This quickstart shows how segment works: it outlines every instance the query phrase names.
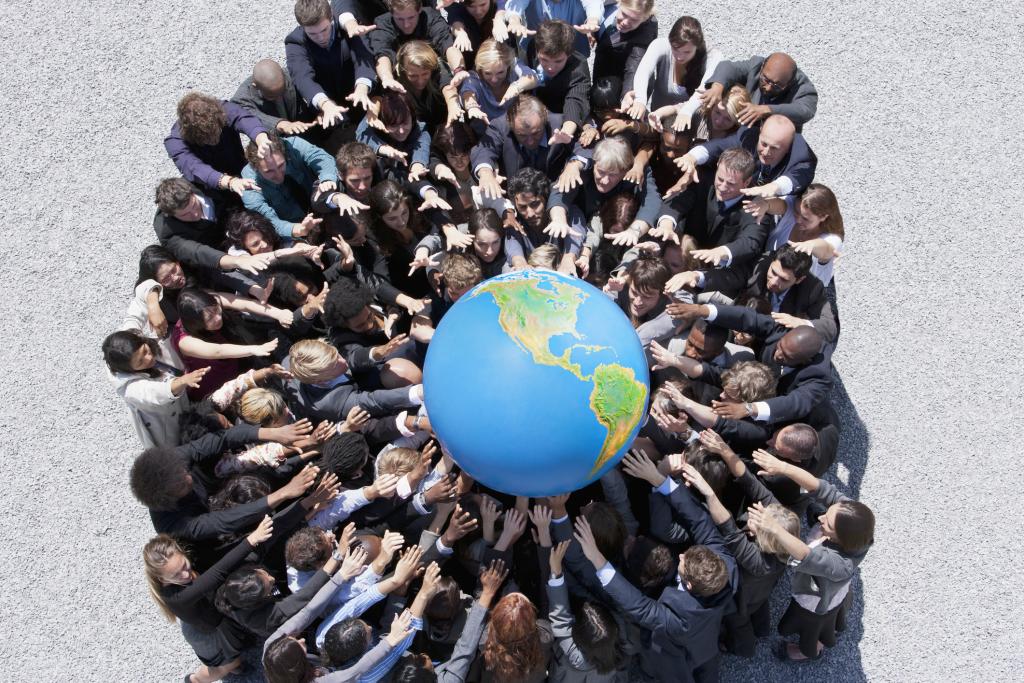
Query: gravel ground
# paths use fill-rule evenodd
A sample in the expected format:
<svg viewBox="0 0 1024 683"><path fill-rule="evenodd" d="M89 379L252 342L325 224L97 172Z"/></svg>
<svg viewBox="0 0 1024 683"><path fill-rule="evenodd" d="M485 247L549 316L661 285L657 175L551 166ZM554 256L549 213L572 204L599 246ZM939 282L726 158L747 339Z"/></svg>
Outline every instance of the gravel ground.
<svg viewBox="0 0 1024 683"><path fill-rule="evenodd" d="M821 161L817 177L838 191L849 235L838 278L844 337L834 361L841 381L834 397L847 423L836 480L877 511L877 543L855 587L858 600L842 642L815 666L783 666L764 644L753 661L726 660L721 680L1010 680L1024 668L1020 574L1008 561L1024 528L1011 506L1023 468L1010 451L1012 423L1024 413L1016 385L1023 363L1004 343L1022 332L1021 268L1004 236L1017 232L1008 212L987 208L986 196L1012 194L997 203L1015 208L1024 155L1016 122L1004 114L1022 111L1024 99L1010 81L1024 67L1022 18L1004 4L933 2L823 4L801 0L788 3L737 2L699 10L710 43L734 58L782 49L794 54L822 93L819 113L806 132ZM0 4L4 95L0 204L4 211L0 366L11 374L3 383L4 404L11 408L0 439L7 504L0 536L0 670L6 680L177 681L196 661L176 629L162 622L146 594L138 553L152 532L147 516L127 490L127 467L138 448L125 410L102 376L98 344L119 320L132 288L138 251L151 241L152 191L157 180L175 172L161 146L178 98L190 87L227 97L259 57L283 58L282 38L292 26L290 3L140 2L25 0ZM664 31L688 6L658 2Z"/></svg>

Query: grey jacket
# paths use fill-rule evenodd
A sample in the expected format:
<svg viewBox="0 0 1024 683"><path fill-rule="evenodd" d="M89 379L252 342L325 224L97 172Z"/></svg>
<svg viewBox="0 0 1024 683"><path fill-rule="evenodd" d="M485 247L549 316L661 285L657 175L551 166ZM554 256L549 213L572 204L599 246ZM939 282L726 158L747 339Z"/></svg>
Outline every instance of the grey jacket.
<svg viewBox="0 0 1024 683"><path fill-rule="evenodd" d="M252 77L247 78L239 87L231 99L232 102L244 108L259 118L269 131L276 131L277 124L283 120L292 121L312 120L315 116L313 112L307 108L304 102L299 96L289 73L285 70L285 84L282 96L279 101L267 100L254 85Z"/></svg>
<svg viewBox="0 0 1024 683"><path fill-rule="evenodd" d="M564 582L556 586L546 583L550 611L549 616L555 641L555 651L548 678L550 683L625 683L628 679L626 671L628 667L626 661L620 669L609 673L599 673L586 659L573 639L572 630L574 619L569 607L568 590Z"/></svg>
<svg viewBox="0 0 1024 683"><path fill-rule="evenodd" d="M760 88L760 74L766 58L758 55L744 61L723 61L718 64L709 82L723 84L726 93L732 85L739 84L745 86L749 93L753 104L765 104L770 107L772 114L779 114L791 119L799 132L804 124L815 116L818 99L818 94L813 84L801 70L797 69L793 80L782 94L767 102Z"/></svg>

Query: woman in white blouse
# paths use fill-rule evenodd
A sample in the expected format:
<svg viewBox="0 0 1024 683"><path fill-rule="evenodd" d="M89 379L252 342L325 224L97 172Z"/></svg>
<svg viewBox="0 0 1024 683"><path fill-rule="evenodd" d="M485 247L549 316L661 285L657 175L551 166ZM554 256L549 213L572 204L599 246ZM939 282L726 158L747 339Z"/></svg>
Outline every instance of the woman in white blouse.
<svg viewBox="0 0 1024 683"><path fill-rule="evenodd" d="M676 21L666 37L660 37L651 43L637 69L631 91L626 94L622 106L633 119L644 120L648 112L672 106L677 107L677 120L690 121L701 105L701 96L705 90L705 84L711 77L722 56L717 49L707 49L699 20L685 15Z"/></svg>
<svg viewBox="0 0 1024 683"><path fill-rule="evenodd" d="M795 250L812 255L811 273L820 279L826 287L832 280L836 260L840 253L844 238L843 221L835 195L827 186L813 182L800 196L791 195L779 198L749 200L745 205L748 212L762 218L765 213L780 216L776 226L769 236L766 246L767 251L771 252L789 242L793 244Z"/></svg>

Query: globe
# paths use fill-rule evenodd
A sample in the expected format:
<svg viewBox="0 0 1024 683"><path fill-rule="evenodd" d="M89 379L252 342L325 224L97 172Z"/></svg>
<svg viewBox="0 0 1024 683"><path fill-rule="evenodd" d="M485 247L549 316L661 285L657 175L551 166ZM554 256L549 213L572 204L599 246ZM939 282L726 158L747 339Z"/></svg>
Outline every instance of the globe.
<svg viewBox="0 0 1024 683"><path fill-rule="evenodd" d="M629 320L613 301L587 282L549 270L526 270L503 274L482 282L462 296L444 315L429 345L424 367L425 406L438 440L464 471L486 486L508 494L536 497L565 493L588 485L617 463L635 437L647 408L649 377L644 350Z"/></svg>

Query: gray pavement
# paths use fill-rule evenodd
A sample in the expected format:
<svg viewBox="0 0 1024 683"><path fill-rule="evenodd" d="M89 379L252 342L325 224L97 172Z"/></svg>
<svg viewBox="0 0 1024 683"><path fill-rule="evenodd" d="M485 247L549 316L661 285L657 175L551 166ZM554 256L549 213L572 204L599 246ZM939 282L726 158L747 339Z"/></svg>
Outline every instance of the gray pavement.
<svg viewBox="0 0 1024 683"><path fill-rule="evenodd" d="M1021 407L1020 180L1024 173L1020 126L1024 23L1010 4L982 2L823 3L798 0L787 3L736 2L704 7L658 2L663 32L684 11L699 16L710 43L734 58L783 49L794 54L822 93L818 115L805 132L820 159L818 177L840 197L849 237L837 278L843 333L835 364L841 383L834 399L847 422L836 479L876 510L877 544L860 571L850 629L823 661L813 665L783 666L764 644L753 661L725 660L722 680L892 681L1017 680L1024 668L1022 573L1011 554L1024 531L1017 501L1023 467L1017 453ZM175 627L162 622L146 593L139 551L152 532L148 517L128 492L126 472L138 447L124 408L102 376L99 342L119 321L132 289L138 251L150 241L155 181L175 171L161 147L178 98L190 87L227 97L259 57L283 58L282 38L292 26L291 3L198 2L17 0L0 4L1 235L0 339L4 416L0 446L4 503L0 517L0 677L6 680L177 681L196 661Z"/></svg>

